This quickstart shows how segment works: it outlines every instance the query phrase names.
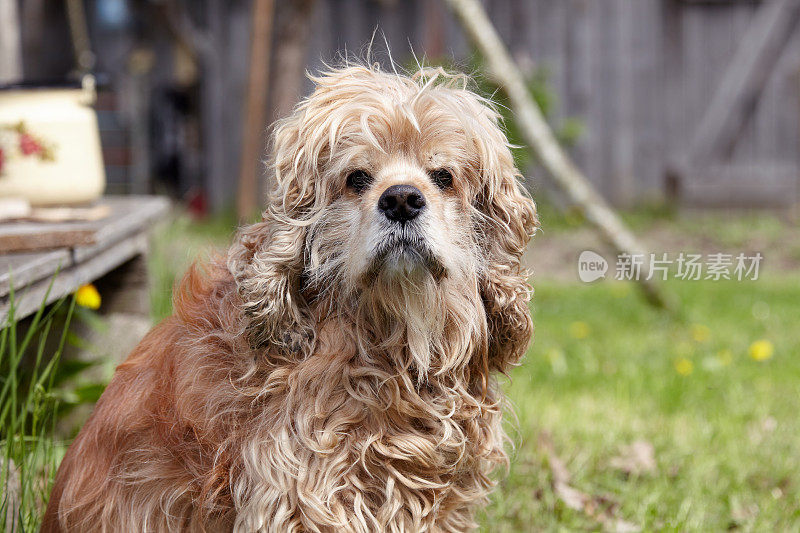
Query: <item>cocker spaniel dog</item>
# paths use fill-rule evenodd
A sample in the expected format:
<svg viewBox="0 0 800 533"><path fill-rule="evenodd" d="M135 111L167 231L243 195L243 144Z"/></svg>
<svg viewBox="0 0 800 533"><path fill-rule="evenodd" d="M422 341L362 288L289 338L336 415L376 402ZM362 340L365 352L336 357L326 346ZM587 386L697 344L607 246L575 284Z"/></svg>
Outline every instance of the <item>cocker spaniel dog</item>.
<svg viewBox="0 0 800 533"><path fill-rule="evenodd" d="M275 131L272 167L275 177L262 222L242 229L227 257L190 270L174 293L175 314L154 329L120 367L60 466L43 531L190 531L285 532L464 531L475 527L473 515L493 487L492 471L507 462L501 416L505 401L494 378L523 356L532 332L528 286L519 260L537 225L535 206L521 186L508 143L491 103L468 90L465 77L425 68L412 77L352 64L312 78L317 87Z"/></svg>

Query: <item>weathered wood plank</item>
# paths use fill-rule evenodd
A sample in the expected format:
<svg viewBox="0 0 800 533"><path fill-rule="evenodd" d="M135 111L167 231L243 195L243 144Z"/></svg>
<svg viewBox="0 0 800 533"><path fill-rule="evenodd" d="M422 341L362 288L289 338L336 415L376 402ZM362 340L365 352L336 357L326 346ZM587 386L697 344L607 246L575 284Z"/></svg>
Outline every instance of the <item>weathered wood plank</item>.
<svg viewBox="0 0 800 533"><path fill-rule="evenodd" d="M663 77L662 89L664 93L662 101L662 126L665 132L664 146L666 150L668 165L663 168L664 180L664 197L671 201L677 198L679 183L677 169L672 169L672 154L678 154L684 147L684 140L681 135L685 111L680 98L683 88L683 71L684 67L683 48L684 23L683 14L677 2L663 2L661 10L661 22L663 30L663 45L662 49Z"/></svg>
<svg viewBox="0 0 800 533"><path fill-rule="evenodd" d="M590 28L591 20L588 13L587 0L569 0L567 6L568 10L566 15L569 21L565 28L565 92L563 96L564 114L568 116L576 117L588 126L587 119L591 102L591 90L590 59L591 51ZM587 155L589 136L585 132L578 140L577 145L572 148L571 153L580 167L587 168ZM587 173L592 180L591 169Z"/></svg>
<svg viewBox="0 0 800 533"><path fill-rule="evenodd" d="M605 198L613 201L615 189L614 162L614 146L617 125L616 116L619 101L616 97L619 80L616 75L613 42L617 31L614 10L604 3L592 2L591 6L592 26L592 87L591 130L587 131L587 135L591 135L592 148L591 152L592 166L589 177ZM604 102L599 106L597 102Z"/></svg>
<svg viewBox="0 0 800 533"><path fill-rule="evenodd" d="M747 165L760 159L764 155L760 152L757 125L759 116L763 111L770 96L767 91L767 83L766 79L759 95L750 104L751 108L746 119L742 121L728 147L719 149L719 154L715 154L710 162L714 164L742 164ZM718 66L714 73L714 86L709 89L712 96L716 94L717 84L724 76L739 47L742 36L746 34L753 24L754 18L760 6L756 4L736 4L725 10L729 15L731 20L727 34L725 56L719 55L711 60ZM713 20L708 22L713 25Z"/></svg>
<svg viewBox="0 0 800 533"><path fill-rule="evenodd" d="M121 241L132 236L145 233L151 224L166 213L169 205L167 199L156 197L132 197L106 197L100 203L109 207L112 213L106 219L82 223L78 226L91 235L91 245L70 248L72 243L65 240L55 242L57 249L44 252L15 253L0 255L0 297L8 296L12 281L16 291L53 275L59 268L64 269L86 261ZM65 227L61 224L40 224L40 226L54 228Z"/></svg>
<svg viewBox="0 0 800 533"><path fill-rule="evenodd" d="M73 251L74 262L79 263L96 254L109 245L131 235L142 231L167 212L169 208L169 202L166 198L147 196L140 197L134 196L110 197L104 200L112 207L112 214L106 222L97 222L100 226L95 235L95 244L75 247Z"/></svg>
<svg viewBox="0 0 800 533"><path fill-rule="evenodd" d="M22 287L43 279L56 273L59 269L67 268L72 265L72 259L69 250L64 249L41 252L26 252L0 256L0 297L8 295L12 282L15 287Z"/></svg>
<svg viewBox="0 0 800 533"><path fill-rule="evenodd" d="M777 68L775 114L776 131L775 152L777 157L791 159L800 167L800 125L800 95L798 89L800 85L800 32L796 32L789 43Z"/></svg>
<svg viewBox="0 0 800 533"><path fill-rule="evenodd" d="M664 115L665 109L662 44L663 40L663 27L661 17L661 5L657 2L635 2L630 4L634 22L627 47L631 50L628 61L632 80L631 94L633 141L631 165L634 188L629 197L629 202L640 198L655 199L664 199L665 138Z"/></svg>
<svg viewBox="0 0 800 533"><path fill-rule="evenodd" d="M617 124L617 133L613 137L613 195L615 203L619 205L629 205L635 196L636 183L634 172L634 152L636 132L634 100L636 95L634 62L642 51L633 49L633 34L635 25L641 23L636 16L635 9L627 0L615 0L614 5L615 20L612 56L616 73L615 79L617 86L616 95L617 111L615 119Z"/></svg>
<svg viewBox="0 0 800 533"><path fill-rule="evenodd" d="M766 82L764 89L754 111L752 137L742 137L737 143L736 150L740 149L742 142L754 144L756 157L761 161L796 160L799 143L796 130L800 120L800 114L798 94L798 75L800 67L800 31L795 31L779 57L773 70Z"/></svg>
<svg viewBox="0 0 800 533"><path fill-rule="evenodd" d="M4 253L50 249L67 246L90 245L96 242L96 234L97 228L87 223L58 223L15 222L11 223L0 224L0 252Z"/></svg>
<svg viewBox="0 0 800 533"><path fill-rule="evenodd" d="M90 282L109 272L123 263L140 254L146 253L148 242L146 234L142 233L128 238L111 246L83 263L74 265L61 271L54 280L46 278L20 291L15 293L14 312L16 318L26 316L37 310L44 300L49 304L71 293L82 285ZM4 323L8 315L10 307L9 297L5 296L0 301L0 324Z"/></svg>

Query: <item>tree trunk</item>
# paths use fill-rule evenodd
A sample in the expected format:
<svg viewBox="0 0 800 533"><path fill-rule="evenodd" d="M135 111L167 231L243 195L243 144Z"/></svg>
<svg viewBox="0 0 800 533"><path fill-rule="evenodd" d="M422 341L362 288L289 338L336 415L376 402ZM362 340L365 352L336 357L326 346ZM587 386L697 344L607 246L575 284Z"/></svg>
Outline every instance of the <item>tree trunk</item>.
<svg viewBox="0 0 800 533"><path fill-rule="evenodd" d="M273 121L282 118L290 113L294 106L302 95L313 10L315 4L315 0L292 0L281 4L276 14L277 24L274 71L282 74L271 79L270 102L270 116Z"/></svg>
<svg viewBox="0 0 800 533"><path fill-rule="evenodd" d="M254 0L253 10L249 75L243 121L244 126L238 188L237 213L240 221L244 221L255 213L259 206L258 178L261 174L261 162L265 143L266 119L266 95L269 87L274 7L274 0Z"/></svg>

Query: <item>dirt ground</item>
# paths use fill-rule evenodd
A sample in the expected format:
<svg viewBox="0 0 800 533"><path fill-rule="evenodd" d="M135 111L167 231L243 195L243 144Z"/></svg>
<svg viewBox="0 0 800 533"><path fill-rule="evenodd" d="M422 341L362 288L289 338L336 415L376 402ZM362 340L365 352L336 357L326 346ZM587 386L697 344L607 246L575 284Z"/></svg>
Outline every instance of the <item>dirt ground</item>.
<svg viewBox="0 0 800 533"><path fill-rule="evenodd" d="M666 252L671 260L680 252L709 254L722 253L735 255L742 253L749 255L760 252L764 258L761 264L761 274L800 274L800 222L796 216L784 214L758 213L751 214L731 213L686 212L678 214L668 219L657 219L634 223L633 230L647 249L658 256ZM606 258L611 265L607 278L613 277L615 255L598 237L596 232L586 225L569 228L561 226L548 227L548 220L544 219L540 230L534 238L525 255L524 262L533 271L533 279L555 279L563 281L578 281L577 264L580 253L585 250L593 250Z"/></svg>

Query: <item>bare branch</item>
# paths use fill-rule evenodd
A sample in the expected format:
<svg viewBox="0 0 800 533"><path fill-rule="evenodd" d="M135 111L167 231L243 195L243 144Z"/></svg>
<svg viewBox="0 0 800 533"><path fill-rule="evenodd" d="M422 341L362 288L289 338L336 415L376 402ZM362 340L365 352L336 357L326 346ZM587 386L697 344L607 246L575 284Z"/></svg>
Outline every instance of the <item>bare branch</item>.
<svg viewBox="0 0 800 533"><path fill-rule="evenodd" d="M561 147L539 108L531 97L519 68L514 63L483 8L478 0L445 0L459 19L464 29L483 55L490 75L507 94L523 137L550 175L557 186L562 189L571 201L582 209L586 218L598 231L601 237L617 251L632 254L644 254L644 248L595 190ZM639 278L639 283L649 301L657 306L667 308L672 307L655 281ZM648 258L645 253L645 267Z"/></svg>

